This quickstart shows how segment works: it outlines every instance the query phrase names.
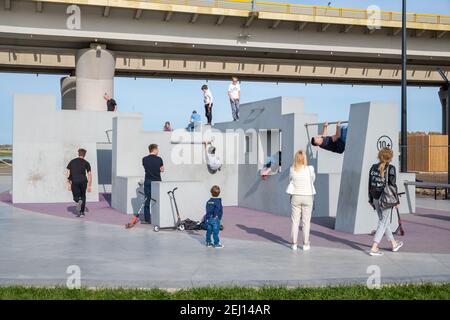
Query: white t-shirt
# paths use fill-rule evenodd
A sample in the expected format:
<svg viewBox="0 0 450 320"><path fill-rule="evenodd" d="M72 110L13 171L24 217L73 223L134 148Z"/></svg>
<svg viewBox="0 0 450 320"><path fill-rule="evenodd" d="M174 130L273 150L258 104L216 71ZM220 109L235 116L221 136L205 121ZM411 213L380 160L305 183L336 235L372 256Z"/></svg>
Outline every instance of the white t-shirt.
<svg viewBox="0 0 450 320"><path fill-rule="evenodd" d="M314 168L311 166L303 166L300 170L296 171L291 167L289 176L290 184L292 184L292 188L289 193L295 195L313 195L317 193L314 187L315 175Z"/></svg>
<svg viewBox="0 0 450 320"><path fill-rule="evenodd" d="M208 104L213 103L213 97L211 92L208 88L208 90L204 91L204 104Z"/></svg>
<svg viewBox="0 0 450 320"><path fill-rule="evenodd" d="M221 167L221 163L219 158L215 155L208 152L207 153L207 163L211 170L217 170Z"/></svg>
<svg viewBox="0 0 450 320"><path fill-rule="evenodd" d="M233 84L232 82L229 86L228 91L229 94L231 99L239 99L240 86L239 83Z"/></svg>

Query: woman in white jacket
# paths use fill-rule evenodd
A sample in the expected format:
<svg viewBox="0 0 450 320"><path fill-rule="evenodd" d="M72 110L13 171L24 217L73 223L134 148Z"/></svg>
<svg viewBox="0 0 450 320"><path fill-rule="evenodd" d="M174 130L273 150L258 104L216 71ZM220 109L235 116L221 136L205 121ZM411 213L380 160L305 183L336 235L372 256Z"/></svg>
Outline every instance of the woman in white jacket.
<svg viewBox="0 0 450 320"><path fill-rule="evenodd" d="M314 187L315 175L314 169L312 166L308 166L306 156L304 151L300 150L295 153L292 167L290 168L289 183L288 187L286 191L291 195L291 203L292 211L291 216L292 222L291 237L292 249L297 251L297 243L300 220L302 224L303 240L303 250L309 250L310 248L309 236L310 232L310 223L313 206L313 199L316 192Z"/></svg>

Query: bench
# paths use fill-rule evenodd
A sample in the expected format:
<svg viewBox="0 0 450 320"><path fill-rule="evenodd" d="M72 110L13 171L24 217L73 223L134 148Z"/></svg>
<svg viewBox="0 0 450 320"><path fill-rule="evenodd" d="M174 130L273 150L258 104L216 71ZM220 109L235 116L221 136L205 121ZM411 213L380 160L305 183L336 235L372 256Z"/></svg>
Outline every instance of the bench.
<svg viewBox="0 0 450 320"><path fill-rule="evenodd" d="M412 185L413 185L420 188L429 189L434 189L434 199L437 200L437 190L440 189L444 189L445 191L445 199L449 198L448 197L448 189L450 189L450 184L440 183L429 182L417 181L406 181L404 182L405 186Z"/></svg>

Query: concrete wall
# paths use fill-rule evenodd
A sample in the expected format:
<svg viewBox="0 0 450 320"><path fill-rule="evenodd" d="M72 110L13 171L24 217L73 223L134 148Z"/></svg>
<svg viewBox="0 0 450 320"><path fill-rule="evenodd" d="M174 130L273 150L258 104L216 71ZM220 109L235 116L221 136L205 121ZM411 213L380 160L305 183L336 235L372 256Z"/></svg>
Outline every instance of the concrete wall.
<svg viewBox="0 0 450 320"><path fill-rule="evenodd" d="M385 146L392 148L394 152L393 164L399 173L398 158L399 154L398 141L399 135L398 106L390 103L372 102L352 104L350 110L349 127L340 188L338 206L336 217L336 230L357 234L370 233L376 226L378 217L368 204L368 175L370 167L378 161L377 156L379 149ZM408 178L414 181L414 174L408 175L398 175L397 184L401 189L403 185L402 178ZM406 201L403 201L401 212L408 212ZM415 194L409 193L409 199L415 198Z"/></svg>
<svg viewBox="0 0 450 320"><path fill-rule="evenodd" d="M113 182L112 193L112 206L124 213L132 213L132 207L131 202L136 191L132 189L137 187L137 182L144 179L144 169L142 165L142 158L148 154L148 147L152 142L159 145L160 155L164 162L165 171L162 175L162 181L184 181L199 182L199 187L194 190L188 190L193 198L197 194L201 195L205 202L210 195L209 191L212 186L216 184L220 186L222 190L221 195L224 205L237 205L237 192L238 178L237 161L233 161L229 156L238 155L234 148L238 147L232 144L235 139L235 135L209 131L204 127L204 132L188 133L183 129L173 133L167 132L146 132L141 128L141 117L127 117L115 118L113 122L113 137L112 178ZM221 171L212 174L208 171L204 156L203 140L210 140L214 135L214 144L223 164ZM125 190L130 190L126 205L124 205L121 194ZM136 185L130 186L127 177L134 179L131 183ZM193 142L182 140L186 138L193 138ZM195 208L203 213L204 207ZM125 180L128 187L122 186Z"/></svg>
<svg viewBox="0 0 450 320"><path fill-rule="evenodd" d="M231 122L216 124L217 128L223 131L241 129L245 132L263 132L268 129L281 129L282 135L281 145L282 159L281 171L272 175L268 179L263 181L260 176L261 161L265 161L265 155L261 155L265 148L259 148L256 157L259 163L248 164L240 163L239 170L238 202L241 206L282 215L291 215L289 196L285 191L288 184L289 171L295 151L300 149L309 150L309 159L311 164L315 165L316 150L308 149L308 132L303 124L310 122L317 122L317 114L304 114L304 103L302 98L296 97L278 97L270 99L243 104L240 109L240 120L236 122ZM264 133L257 138L253 137L253 145L264 145ZM313 128L311 135L318 131ZM240 139L244 139L242 134Z"/></svg>
<svg viewBox="0 0 450 320"><path fill-rule="evenodd" d="M55 97L51 95L31 94L15 94L14 99L13 132L13 203L22 203L72 202L71 192L67 191L66 184L65 170L69 161L77 156L77 149L83 146L87 151L86 159L90 162L93 172L93 185L92 192L87 195L88 201L98 201L99 186L98 182L100 177L103 185L100 191L108 191L108 182L111 180L107 173L111 162L106 154L100 154L108 147L98 148L98 144L109 144L105 131L112 129L112 117L121 115L117 113L105 112L88 112L56 109ZM99 151L102 162L97 161Z"/></svg>
<svg viewBox="0 0 450 320"><path fill-rule="evenodd" d="M206 200L210 199L201 192L192 192L192 190L202 190L203 186L203 182L187 181L182 182L176 181L164 181L162 182L152 182L152 196L156 201L152 211L152 223L162 228L165 228L174 226L177 220L176 208L173 198L169 198L168 191L172 191L174 188L178 188L175 192L175 198L181 220L188 218L195 221L201 221L205 213Z"/></svg>

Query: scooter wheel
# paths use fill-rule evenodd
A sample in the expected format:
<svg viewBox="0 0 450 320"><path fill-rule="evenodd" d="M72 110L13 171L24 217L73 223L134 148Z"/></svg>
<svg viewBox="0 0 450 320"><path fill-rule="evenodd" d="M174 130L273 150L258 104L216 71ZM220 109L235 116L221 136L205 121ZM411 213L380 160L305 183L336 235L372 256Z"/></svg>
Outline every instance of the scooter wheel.
<svg viewBox="0 0 450 320"><path fill-rule="evenodd" d="M155 232L158 232L160 229L158 225L155 225L153 229Z"/></svg>
<svg viewBox="0 0 450 320"><path fill-rule="evenodd" d="M178 228L180 231L184 231L185 230L185 226L182 224L181 225L180 224Z"/></svg>

